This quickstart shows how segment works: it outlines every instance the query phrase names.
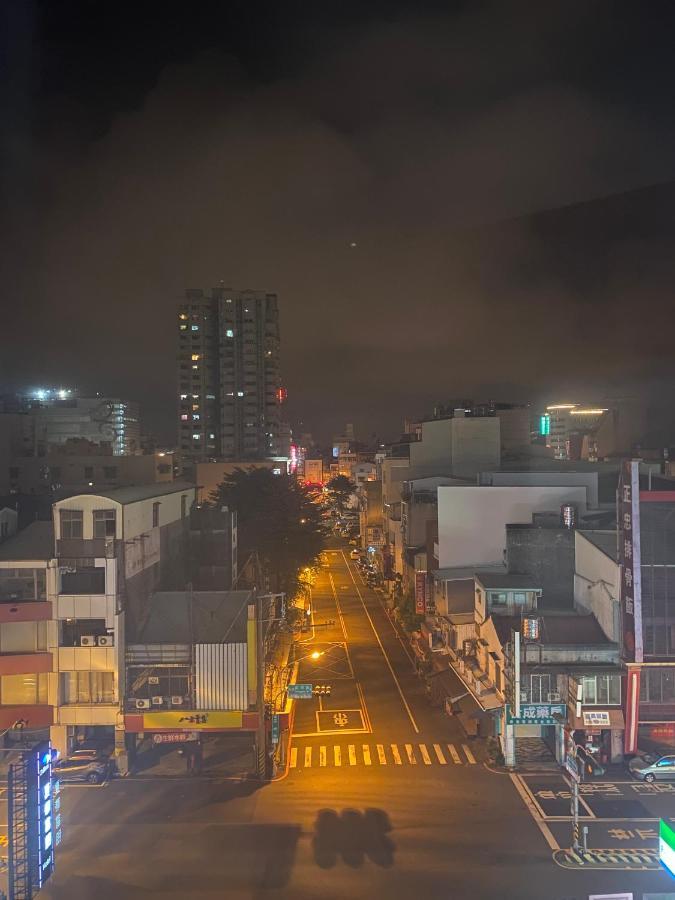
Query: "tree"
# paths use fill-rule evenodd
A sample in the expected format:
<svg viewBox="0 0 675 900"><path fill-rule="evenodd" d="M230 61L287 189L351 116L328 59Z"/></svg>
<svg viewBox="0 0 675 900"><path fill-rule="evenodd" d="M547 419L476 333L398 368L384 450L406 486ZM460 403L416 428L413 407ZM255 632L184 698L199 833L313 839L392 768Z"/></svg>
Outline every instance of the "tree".
<svg viewBox="0 0 675 900"><path fill-rule="evenodd" d="M341 513L343 511L350 496L356 491L356 485L346 476L341 474L333 477L327 484L327 490L330 498Z"/></svg>
<svg viewBox="0 0 675 900"><path fill-rule="evenodd" d="M312 500L306 489L290 476L273 474L269 469L260 468L247 471L238 469L227 476L209 498L213 504L237 511L239 555L241 560L255 551L270 577L270 587L276 592L286 592L290 598L298 589L300 569L315 564L323 548L325 532L321 522L320 509Z"/></svg>

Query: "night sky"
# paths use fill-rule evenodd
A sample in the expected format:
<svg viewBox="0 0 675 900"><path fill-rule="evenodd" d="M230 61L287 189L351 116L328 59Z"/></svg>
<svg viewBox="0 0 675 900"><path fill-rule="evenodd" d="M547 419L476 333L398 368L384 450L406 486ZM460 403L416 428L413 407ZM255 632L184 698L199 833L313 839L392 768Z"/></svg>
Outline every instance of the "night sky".
<svg viewBox="0 0 675 900"><path fill-rule="evenodd" d="M361 434L394 435L403 416L420 414L445 399L593 399L630 392L663 400L675 386L673 343L675 199L674 57L675 4L603 2L383 3L118 3L10 0L2 6L1 247L3 329L0 346L0 379L5 387L59 383L140 399L149 425L167 442L174 437L175 306L184 288L219 284L277 291L281 298L283 375L289 391L288 415L323 436L353 420Z"/></svg>

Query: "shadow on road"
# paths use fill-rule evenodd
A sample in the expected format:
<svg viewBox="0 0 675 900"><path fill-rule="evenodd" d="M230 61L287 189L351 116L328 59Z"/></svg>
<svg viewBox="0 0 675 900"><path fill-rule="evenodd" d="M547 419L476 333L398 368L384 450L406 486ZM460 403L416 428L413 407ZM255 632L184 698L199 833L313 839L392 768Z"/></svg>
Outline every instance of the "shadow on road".
<svg viewBox="0 0 675 900"><path fill-rule="evenodd" d="M325 869L333 867L340 859L351 868L362 867L365 857L380 867L388 868L393 865L395 845L389 836L391 825L388 814L384 810L371 808L363 811L348 808L339 813L331 808L319 811L315 825L313 840L314 858L318 866Z"/></svg>

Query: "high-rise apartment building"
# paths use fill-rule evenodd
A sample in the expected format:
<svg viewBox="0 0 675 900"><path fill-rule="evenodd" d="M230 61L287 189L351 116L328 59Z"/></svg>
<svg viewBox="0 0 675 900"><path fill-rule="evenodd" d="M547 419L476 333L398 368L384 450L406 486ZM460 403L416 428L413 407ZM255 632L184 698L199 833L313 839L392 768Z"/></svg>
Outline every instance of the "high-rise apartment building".
<svg viewBox="0 0 675 900"><path fill-rule="evenodd" d="M280 404L284 396L280 381L278 300L275 294L247 290L238 292L220 286L207 293L200 289L188 289L178 311L179 349L178 354L179 446L183 456L194 460L215 459L244 460L261 459L280 455Z"/></svg>

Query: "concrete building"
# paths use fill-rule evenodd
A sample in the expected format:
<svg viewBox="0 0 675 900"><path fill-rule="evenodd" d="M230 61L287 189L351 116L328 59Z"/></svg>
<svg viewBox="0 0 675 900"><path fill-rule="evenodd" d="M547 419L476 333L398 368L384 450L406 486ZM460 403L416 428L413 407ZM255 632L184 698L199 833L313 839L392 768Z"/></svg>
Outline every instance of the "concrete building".
<svg viewBox="0 0 675 900"><path fill-rule="evenodd" d="M65 754L79 738L114 740L121 767L125 765L123 717L125 642L125 628L135 629L147 617L149 596L164 585L185 585L190 512L196 493L194 486L177 482L171 484L121 488L92 494L73 496L53 504L56 578L51 602L57 631L53 659L53 670L58 687L51 730L52 743Z"/></svg>
<svg viewBox="0 0 675 900"><path fill-rule="evenodd" d="M56 674L57 628L53 613L53 602L57 588L58 572L54 558L54 536L52 522L37 521L0 544L0 730L10 729L17 720L24 720L27 734L36 740L49 736L58 699L58 678Z"/></svg>
<svg viewBox="0 0 675 900"><path fill-rule="evenodd" d="M546 487L542 486L498 487L464 486L455 485L438 487L438 551L435 555L440 567L498 565L503 564L506 547L506 524L531 524L533 513L540 511L559 511L562 504L574 504L580 512L586 511L586 488L577 486Z"/></svg>
<svg viewBox="0 0 675 900"><path fill-rule="evenodd" d="M189 289L178 308L178 382L179 448L186 459L256 460L288 454L288 448L281 446L283 440L280 405L286 395L280 380L279 362L280 344L278 302L276 294L253 291L235 291L218 286L207 293L200 289Z"/></svg>
<svg viewBox="0 0 675 900"><path fill-rule="evenodd" d="M252 591L171 591L154 593L149 601L146 618L130 631L125 656L126 673L123 697L124 723L129 749L133 759L139 738L145 734L170 736L164 740L175 742L182 740L203 743L224 733L243 732L253 737L258 725L257 695L258 679L255 600Z"/></svg>
<svg viewBox="0 0 675 900"><path fill-rule="evenodd" d="M109 489L116 487L171 482L174 477L173 454L162 451L144 455L100 455L98 446L88 445L90 452L80 455L78 443L72 446L64 445L61 452L52 452L42 457L14 457L9 468L9 487L12 493L35 494L58 494L62 492L91 492L100 488Z"/></svg>
<svg viewBox="0 0 675 900"><path fill-rule="evenodd" d="M427 474L442 474L472 478L481 471L500 468L500 420L496 417L474 417L455 414L455 417L425 421L421 424L421 440L409 442L409 463L413 476Z"/></svg>
<svg viewBox="0 0 675 900"><path fill-rule="evenodd" d="M580 459L583 441L583 436L594 429L608 410L606 407L594 406L585 406L576 403L550 404L541 418L540 432L546 439L546 445L553 453L555 459Z"/></svg>
<svg viewBox="0 0 675 900"><path fill-rule="evenodd" d="M13 437L12 457L23 456L43 457L52 452L58 452L69 442L80 440L87 441L100 447L115 456L141 452L139 404L114 397L79 397L75 391L53 391L41 390L29 395L18 395L12 413L0 413L0 432L11 426ZM24 420L17 420L16 415L22 416Z"/></svg>
<svg viewBox="0 0 675 900"><path fill-rule="evenodd" d="M0 505L0 542L5 541L16 533L18 526L18 515L15 509Z"/></svg>
<svg viewBox="0 0 675 900"><path fill-rule="evenodd" d="M319 458L318 459L312 458L314 459L305 458L304 463L304 470L303 479L306 485L323 485L324 481L323 460Z"/></svg>

